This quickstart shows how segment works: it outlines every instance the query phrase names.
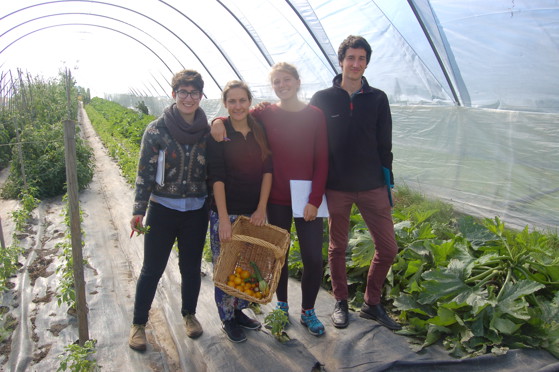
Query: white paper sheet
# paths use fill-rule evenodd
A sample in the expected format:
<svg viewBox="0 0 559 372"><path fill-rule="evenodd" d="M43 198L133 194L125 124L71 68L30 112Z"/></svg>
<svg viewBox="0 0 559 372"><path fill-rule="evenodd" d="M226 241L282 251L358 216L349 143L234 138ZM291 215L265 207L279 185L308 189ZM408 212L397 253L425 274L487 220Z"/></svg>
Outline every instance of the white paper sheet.
<svg viewBox="0 0 559 372"><path fill-rule="evenodd" d="M157 164L157 168L156 177L155 179L156 183L160 185L160 186L164 186L165 163L165 151L160 149Z"/></svg>
<svg viewBox="0 0 559 372"><path fill-rule="evenodd" d="M304 212L304 208L308 202L308 198L311 191L312 181L306 180L290 180L290 184L292 204L293 217L303 218ZM317 217L329 217L327 204L325 196L323 195L321 204L318 209Z"/></svg>

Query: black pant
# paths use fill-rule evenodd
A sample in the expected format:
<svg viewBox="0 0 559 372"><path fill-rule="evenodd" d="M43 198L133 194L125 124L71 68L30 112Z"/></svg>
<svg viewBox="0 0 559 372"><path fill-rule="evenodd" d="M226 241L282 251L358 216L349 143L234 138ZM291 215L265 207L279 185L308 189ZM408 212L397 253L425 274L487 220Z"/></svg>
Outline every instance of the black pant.
<svg viewBox="0 0 559 372"><path fill-rule="evenodd" d="M150 202L147 215L146 224L151 227L144 239L144 257L142 269L137 283L134 310L133 324L147 324L149 311L155 295L158 283L166 267L171 250L176 239L178 244L179 260L179 267L181 278L182 315L195 314L201 283L201 261L208 225L208 208L206 204L200 209L192 211L182 212L167 208L157 203Z"/></svg>
<svg viewBox="0 0 559 372"><path fill-rule="evenodd" d="M267 211L267 215L269 223L290 231L292 222L294 220L300 248L301 258L303 265L303 272L301 280L302 294L302 309L308 310L314 307L322 279L322 263L323 218L317 218L313 221L306 221L302 218L292 218L292 206L268 204ZM285 263L282 269L276 293L277 301L288 302L288 264L289 250L288 250Z"/></svg>

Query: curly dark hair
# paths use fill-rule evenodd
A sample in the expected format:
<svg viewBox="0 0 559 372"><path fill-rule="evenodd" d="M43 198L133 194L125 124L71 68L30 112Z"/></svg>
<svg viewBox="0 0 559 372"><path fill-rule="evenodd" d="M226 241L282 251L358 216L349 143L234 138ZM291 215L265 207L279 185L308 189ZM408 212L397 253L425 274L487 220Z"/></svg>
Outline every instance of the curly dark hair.
<svg viewBox="0 0 559 372"><path fill-rule="evenodd" d="M360 36L349 35L340 45L338 51L338 59L340 63L344 60L346 53L347 49L350 48L358 49L361 48L366 51L366 56L367 64L369 63L372 54L372 50L370 45L364 37Z"/></svg>

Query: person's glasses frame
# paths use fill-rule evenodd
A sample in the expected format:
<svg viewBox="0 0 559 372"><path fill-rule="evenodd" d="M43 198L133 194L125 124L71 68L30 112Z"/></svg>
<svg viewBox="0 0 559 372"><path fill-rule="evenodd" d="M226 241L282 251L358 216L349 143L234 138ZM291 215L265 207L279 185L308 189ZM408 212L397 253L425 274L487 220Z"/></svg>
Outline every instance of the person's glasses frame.
<svg viewBox="0 0 559 372"><path fill-rule="evenodd" d="M201 91L197 90L188 91L184 90L180 89L182 90L175 91L179 99L183 100L187 98L189 96L194 100L198 100L200 99L202 94Z"/></svg>

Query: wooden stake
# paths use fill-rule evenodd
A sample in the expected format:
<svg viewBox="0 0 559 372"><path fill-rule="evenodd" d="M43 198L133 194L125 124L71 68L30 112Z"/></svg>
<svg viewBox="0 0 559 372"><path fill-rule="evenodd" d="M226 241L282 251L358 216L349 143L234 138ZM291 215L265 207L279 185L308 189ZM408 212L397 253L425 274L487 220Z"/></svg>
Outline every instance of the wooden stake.
<svg viewBox="0 0 559 372"><path fill-rule="evenodd" d="M79 333L79 343L82 347L89 338L88 325L88 311L85 293L85 285L83 267L81 229L79 209L77 172L75 140L76 132L75 128L76 124L74 120L66 120L64 123L64 135L65 149L66 169L67 189L69 208L70 224L74 278L74 283L76 295L76 302Z"/></svg>

